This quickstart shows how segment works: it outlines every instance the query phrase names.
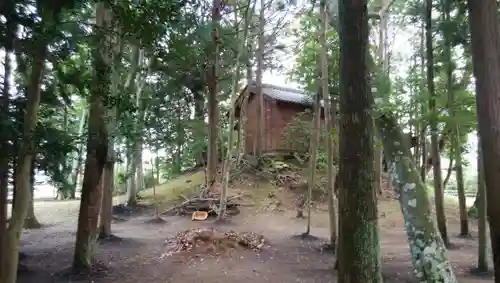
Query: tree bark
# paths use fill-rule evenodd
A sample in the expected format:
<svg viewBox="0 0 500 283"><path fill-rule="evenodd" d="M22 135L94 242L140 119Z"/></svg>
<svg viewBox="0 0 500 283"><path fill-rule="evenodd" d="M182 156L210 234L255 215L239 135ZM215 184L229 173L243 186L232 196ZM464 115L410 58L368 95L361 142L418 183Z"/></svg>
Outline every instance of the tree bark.
<svg viewBox="0 0 500 283"><path fill-rule="evenodd" d="M218 215L218 219L222 219L225 215L226 211L228 190L230 178L230 174L232 167L233 148L234 130L235 110L236 106L235 103L239 93L239 89L238 85L240 76L240 59L246 40L248 33L249 16L250 4L250 0L248 0L246 4L247 9L243 21L243 27L240 27L238 19L238 13L237 8L234 12L234 26L236 30L243 30L238 35L238 47L235 60L236 70L232 78L231 106L228 126L229 138L228 136L227 155L224 164L223 185L221 193L219 209ZM238 147L235 148L239 151Z"/></svg>
<svg viewBox="0 0 500 283"><path fill-rule="evenodd" d="M256 73L257 95L259 103L259 110L257 144L257 155L259 156L263 153L265 145L266 140L265 135L265 122L266 124L265 115L265 111L264 94L262 88L262 84L264 52L264 44L265 20L264 16L265 8L265 0L261 1L260 0L259 22L259 32L257 54L257 68Z"/></svg>
<svg viewBox="0 0 500 283"><path fill-rule="evenodd" d="M99 238L103 239L111 237L112 233L111 227L112 217L112 209L114 185L114 163L113 156L114 156L112 144L110 142L108 153L109 157L104 168L103 176L102 184L103 182L102 189L103 189L101 205L100 213L99 226Z"/></svg>
<svg viewBox="0 0 500 283"><path fill-rule="evenodd" d="M217 128L218 120L217 97L219 89L219 39L219 28L221 16L221 7L222 3L221 0L213 0L212 15L212 51L210 55L211 66L210 67L210 76L208 102L208 137L207 170L207 187L211 188L216 181L217 173L217 134L218 136Z"/></svg>
<svg viewBox="0 0 500 283"><path fill-rule="evenodd" d="M7 229L8 201L9 169L9 160L11 160L11 149L8 136L0 139L0 278L7 278L5 272L6 262L10 260L6 245ZM16 23L14 22L15 10L13 1L5 1L4 11L4 15L6 19L6 32L4 45L5 51L3 90L0 102L0 117L1 121L8 121L10 117L10 79L12 77L13 69L12 62L9 55L13 52L13 46L15 35ZM8 128L5 123L0 123L0 131L7 134Z"/></svg>
<svg viewBox="0 0 500 283"><path fill-rule="evenodd" d="M340 38L340 122L340 139L339 202L340 206L339 227L339 282L382 282L379 241L377 219L377 203L373 188L373 155L374 151L372 110L373 102L368 79L369 75L367 58L368 48L368 14L366 1L351 1L343 0L339 2Z"/></svg>
<svg viewBox="0 0 500 283"><path fill-rule="evenodd" d="M35 182L35 162L36 158L34 155L32 160L31 163L29 181L30 192L30 196L27 215L26 216L24 224L24 228L27 229L37 229L42 227L42 226L36 217L34 210L34 192L35 186L34 188Z"/></svg>
<svg viewBox="0 0 500 283"><path fill-rule="evenodd" d="M327 50L328 52L327 37L328 21L325 0L320 1L320 19L319 23L320 27L320 34L319 39L321 47L321 52L320 56L321 64L321 88L324 104L324 108L326 127L325 132L326 130L327 164L327 181L328 203L330 236L329 243L332 248L336 247L337 235L337 214L335 208L335 182L335 176L334 159L337 160L334 145L333 135L334 131L332 115L331 98L328 87L328 65ZM336 113L336 110L332 113Z"/></svg>
<svg viewBox="0 0 500 283"><path fill-rule="evenodd" d="M94 66L96 73L96 82L94 88L91 93L89 104L88 141L87 142L87 156L85 165L76 239L73 266L74 272L88 272L92 266L93 256L93 251L97 237L97 227L102 195L102 175L108 156L108 147L109 143L105 120L106 112L104 104L105 99L109 96L110 90L109 86L111 82L110 58L105 57L109 52L109 46L105 32L110 26L110 20L107 16L110 8L107 2L101 1L96 4L96 25L100 28L96 29L95 40L96 47L93 52Z"/></svg>
<svg viewBox="0 0 500 283"><path fill-rule="evenodd" d="M84 147L82 142L78 148L78 152L74 155L73 164L72 162L71 180L70 180L72 187L70 198L74 199L76 196L76 191L78 183L78 177L80 173L80 170L83 159L83 151ZM78 133L79 137L83 136L85 126L87 119L87 109L82 109L80 120Z"/></svg>
<svg viewBox="0 0 500 283"><path fill-rule="evenodd" d="M488 260L487 256L488 252L487 237L487 221L486 216L487 212L486 203L487 200L486 195L486 190L484 180L484 176L483 159L480 146L478 146L477 171L478 169L478 196L477 198L478 202L477 206L478 224L478 253L477 270L480 272L487 272L489 268L488 267Z"/></svg>
<svg viewBox="0 0 500 283"><path fill-rule="evenodd" d="M484 177L487 199L487 212L490 229L490 235L493 255L495 282L500 282L500 206L496 203L500 198L500 177L498 173L500 169L500 133L498 129L500 125L500 82L498 78L500 74L500 60L498 51L500 47L500 31L498 25L497 2L493 0L476 1L468 0L469 20L471 33L473 69L476 80L476 96L480 144L483 156Z"/></svg>
<svg viewBox="0 0 500 283"><path fill-rule="evenodd" d="M311 128L310 151L308 179L308 185L307 208L308 213L307 220L307 224L306 231L304 235L309 235L311 226L312 202L312 193L315 186L316 180L317 154L318 145L319 141L319 135L321 116L321 94L319 92L315 94L314 111L311 123L312 123Z"/></svg>
<svg viewBox="0 0 500 283"><path fill-rule="evenodd" d="M444 210L444 196L443 189L439 147L438 142L438 115L436 107L436 97L434 83L434 66L433 53L432 16L432 0L426 0L426 12L425 16L426 28L426 43L427 65L427 85L430 96L429 103L429 110L431 114L430 128L431 132L431 151L433 164L434 186L435 205L437 224L442 238L446 246L449 247L449 241L446 224L446 218Z"/></svg>
<svg viewBox="0 0 500 283"><path fill-rule="evenodd" d="M19 246L20 236L29 207L30 191L29 183L31 165L35 150L34 135L37 121L41 91L40 86L44 69L45 60L47 52L45 40L41 30L35 30L35 50L33 56L33 64L31 70L29 86L27 93L26 111L24 115L23 131L20 143L14 179L14 186L16 190L16 196L13 202L12 216L9 222L7 231L5 255L8 259L5 263L5 274L2 274L2 282L11 283L15 283L17 279L17 271L19 256Z"/></svg>
<svg viewBox="0 0 500 283"><path fill-rule="evenodd" d="M458 282L454 276L453 269L446 257L446 248L443 241L435 227L431 214L431 206L425 185L411 157L410 144L404 139L404 135L393 117L385 115L379 115L375 120L384 144L385 159L388 165L389 172L394 188L399 194L399 200L404 219L411 255L416 277L419 282L448 282L453 283Z"/></svg>

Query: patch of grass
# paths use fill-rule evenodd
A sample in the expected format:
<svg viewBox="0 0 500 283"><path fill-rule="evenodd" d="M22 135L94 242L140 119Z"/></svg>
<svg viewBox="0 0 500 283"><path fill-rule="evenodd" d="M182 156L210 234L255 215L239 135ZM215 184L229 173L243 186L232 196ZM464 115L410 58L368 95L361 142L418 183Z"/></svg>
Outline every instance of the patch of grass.
<svg viewBox="0 0 500 283"><path fill-rule="evenodd" d="M196 193L205 181L205 174L203 170L200 171L188 173L177 177L155 187L157 204L160 209L170 206L177 201L181 199L183 200L182 196L188 197L194 193ZM141 203L154 204L155 200L152 187L139 193L142 198Z"/></svg>

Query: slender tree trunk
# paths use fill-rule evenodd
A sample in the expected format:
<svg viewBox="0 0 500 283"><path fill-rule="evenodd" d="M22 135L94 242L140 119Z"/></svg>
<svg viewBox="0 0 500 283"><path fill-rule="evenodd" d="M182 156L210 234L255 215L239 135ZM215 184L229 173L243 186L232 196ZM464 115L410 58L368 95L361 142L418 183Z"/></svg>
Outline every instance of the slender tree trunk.
<svg viewBox="0 0 500 283"><path fill-rule="evenodd" d="M483 161L480 145L478 142L478 156L477 160L478 180L478 204L477 208L478 222L478 253L477 270L480 272L487 272L489 268L488 267L488 260L487 256L488 252L487 237L487 224L486 191L484 180L484 174Z"/></svg>
<svg viewBox="0 0 500 283"><path fill-rule="evenodd" d="M235 58L236 70L232 78L232 85L231 106L228 127L229 135L227 149L227 155L224 164L223 185L221 193L218 219L222 219L225 215L227 203L227 193L229 185L232 160L234 132L235 109L236 107L235 103L239 93L239 88L238 86L240 70L240 59L246 40L248 34L248 30L250 3L251 0L248 0L246 4L247 13L245 15L242 28L240 25L238 19L238 10L235 8L234 15L234 24L236 30L243 30L238 35L238 41L239 43ZM237 146L236 150L240 150Z"/></svg>
<svg viewBox="0 0 500 283"><path fill-rule="evenodd" d="M137 182L136 180L137 192L138 192L144 189L144 174L142 154L143 148L143 142L141 137L140 139L135 146L137 146L136 150L137 154L137 170L136 174Z"/></svg>
<svg viewBox="0 0 500 283"><path fill-rule="evenodd" d="M0 278L7 278L7 274L5 271L7 261L14 260L9 258L8 247L6 247L8 204L9 166L9 160L11 160L12 149L9 143L10 137L3 137L0 141ZM15 35L16 24L14 21L15 14L14 1L6 1L4 7L4 15L6 19L6 32L4 46L5 50L3 89L2 95L0 98L0 117L1 121L8 121L10 117L10 81L13 71L10 55L13 51L13 46ZM8 126L4 123L0 123L0 130L3 134L8 132Z"/></svg>
<svg viewBox="0 0 500 283"><path fill-rule="evenodd" d="M326 137L327 157L327 181L328 203L329 218L330 240L329 244L333 249L336 245L337 237L337 217L335 207L335 182L334 184L335 177L334 158L336 161L336 153L334 147L333 132L333 122L332 115L331 98L328 87L329 76L328 69L328 63L327 50L328 52L327 37L328 21L325 0L320 1L320 19L319 23L320 27L320 32L319 39L321 47L321 52L320 56L321 64L321 85L322 97L324 102L325 130L327 133Z"/></svg>
<svg viewBox="0 0 500 283"><path fill-rule="evenodd" d="M20 236L29 207L30 194L29 179L32 160L34 157L35 145L33 136L36 126L40 100L40 95L41 91L40 86L43 75L45 60L47 52L44 36L40 30L35 30L35 49L33 57L33 64L31 70L29 87L27 94L26 111L24 115L23 131L18 154L14 179L16 192L16 196L14 200L12 215L8 226L7 233L5 255L8 259L5 264L5 273L2 278L2 282L11 283L15 283L17 279L17 270L19 255L18 255Z"/></svg>
<svg viewBox="0 0 500 283"><path fill-rule="evenodd" d="M371 114L373 103L373 99L367 78L369 74L367 58L368 48L368 14L366 1L351 1L343 0L339 2L340 38L340 73L342 74L340 84L340 120L344 122L340 127L340 174L339 201L340 206L339 239L339 282L382 282L378 231L377 222L377 203L373 188L373 155L374 151L373 134L373 119Z"/></svg>
<svg viewBox="0 0 500 283"><path fill-rule="evenodd" d="M453 165L454 156L450 156L446 175L443 182L443 189L446 190L447 185L451 176L453 169Z"/></svg>
<svg viewBox="0 0 500 283"><path fill-rule="evenodd" d="M71 176L71 180L70 180L72 187L70 198L74 199L76 196L76 191L78 183L78 177L80 173L80 170L83 159L83 151L84 147L83 143L81 143L78 148L78 152L74 155L72 166ZM87 109L84 108L82 111L79 126L78 133L79 137L83 136L85 125L87 121Z"/></svg>
<svg viewBox="0 0 500 283"><path fill-rule="evenodd" d="M498 129L500 125L500 102L499 98L500 88L500 59L498 53L500 46L500 31L498 25L497 2L492 0L476 1L468 0L472 48L473 69L476 80L476 95L480 143L483 159L484 177L487 199L487 212L489 223L495 275L495 282L500 282L500 206L496 203L500 198L500 177L498 173L500 169L500 133Z"/></svg>
<svg viewBox="0 0 500 283"><path fill-rule="evenodd" d="M419 139L421 147L421 159L422 163L419 164L421 169L420 173L423 183L427 182L426 181L427 173L427 157L428 153L427 140L427 125L423 120L420 125L420 132ZM425 18L420 28L420 73L422 78L426 77L425 76ZM420 115L423 116L427 114L427 108L424 103L421 103ZM422 79L420 85L420 92L423 93L425 89L425 81L426 80Z"/></svg>
<svg viewBox="0 0 500 283"><path fill-rule="evenodd" d="M34 210L34 198L35 172L36 158L34 155L33 158L31 162L30 171L29 182L30 192L30 196L28 210L25 220L24 224L24 228L27 229L37 229L42 227L42 226L36 217Z"/></svg>
<svg viewBox="0 0 500 283"><path fill-rule="evenodd" d="M426 0L426 12L425 16L426 26L426 43L427 65L427 85L430 96L429 103L429 110L432 114L430 126L431 132L431 149L433 165L434 183L435 208L436 212L437 224L442 238L446 246L449 247L449 241L447 233L446 220L444 209L444 199L440 158L440 154L438 142L438 115L436 107L436 96L434 86L434 71L433 48L432 21L432 0Z"/></svg>
<svg viewBox="0 0 500 283"><path fill-rule="evenodd" d="M259 22L259 32L257 54L257 68L256 73L257 95L259 103L258 111L259 115L258 121L257 150L257 155L261 155L263 152L266 145L265 128L266 127L265 112L264 94L262 88L262 84L264 52L265 14L265 0L261 1L260 0Z"/></svg>
<svg viewBox="0 0 500 283"><path fill-rule="evenodd" d="M442 0L443 12L443 21L445 24L443 28L444 45L445 45L444 51L446 74L446 85L450 115L453 119L452 124L451 139L452 137L452 150L456 163L455 167L458 197L459 201L460 225L460 236L468 236L469 232L466 202L462 164L462 152L460 142L460 126L456 116L456 110L458 106L456 103L455 92L453 88L453 74L451 37L452 35L449 27L452 23L450 19L452 0ZM450 157L450 167L443 186L445 189L451 170L453 157Z"/></svg>
<svg viewBox="0 0 500 283"><path fill-rule="evenodd" d="M310 146L309 170L308 175L308 185L307 208L308 213L307 220L307 224L306 231L303 235L308 235L310 234L312 210L312 193L314 189L316 182L317 153L318 146L319 142L319 136L321 117L321 95L318 90L315 96L314 109L313 117L312 118Z"/></svg>
<svg viewBox="0 0 500 283"><path fill-rule="evenodd" d="M107 2L101 1L96 4L96 24L99 28L96 31L96 35L94 36L96 47L93 53L94 65L96 72L96 82L94 88L91 93L89 104L89 112L87 154L85 165L80 206L73 264L73 270L76 272L86 272L91 268L93 259L93 251L98 234L97 228L102 196L102 177L104 169L108 159L108 147L109 143L105 120L106 112L104 101L110 94L111 74L111 59L105 56L110 53L110 45L104 31L110 28L109 9Z"/></svg>
<svg viewBox="0 0 500 283"><path fill-rule="evenodd" d="M219 39L219 28L221 16L221 7L222 3L221 0L213 0L212 15L212 41L211 64L209 88L208 103L208 118L209 122L208 129L208 143L207 166L207 183L208 189L212 187L216 180L217 172L217 134L218 134L217 130L218 118L217 97L219 89Z"/></svg>

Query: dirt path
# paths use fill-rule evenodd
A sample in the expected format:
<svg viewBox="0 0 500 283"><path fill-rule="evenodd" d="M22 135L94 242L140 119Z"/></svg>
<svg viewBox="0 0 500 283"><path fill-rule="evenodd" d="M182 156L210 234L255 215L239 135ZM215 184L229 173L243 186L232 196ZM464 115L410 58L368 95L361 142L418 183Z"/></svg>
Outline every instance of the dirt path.
<svg viewBox="0 0 500 283"><path fill-rule="evenodd" d="M232 219L232 223L219 228L262 233L268 240L271 246L258 253L251 251L237 250L218 256L203 255L190 257L178 256L165 257L165 240L179 231L195 227L210 227L212 222L193 222L183 217L167 217L165 223L159 224L146 223L152 218L147 215L131 217L113 224L113 232L123 240L101 243L97 249L96 255L99 260L107 264L106 270L92 278L83 279L82 282L108 283L115 282L147 282L151 283L178 282L188 283L261 282L287 283L292 282L312 283L335 282L334 257L327 253L321 253L318 248L323 241L302 241L291 237L304 231L305 221L295 219L293 213L266 214L246 211ZM47 226L41 229L25 232L22 237L22 251L28 256L23 262L28 268L29 272L22 272L18 282L22 283L35 282L39 283L68 282L68 278L62 277L60 272L71 265L76 226L78 202L38 202L36 208L39 220ZM411 266L405 234L399 216L392 211L381 210L381 244L386 282L414 282L411 273ZM448 254L454 265L462 283L492 282L491 278L475 278L468 275L468 269L476 263L476 238L474 230L472 239L451 238L457 248L452 250ZM312 234L325 239L328 233L326 214L319 211L314 217ZM455 222L450 219L450 234L458 233L458 229Z"/></svg>

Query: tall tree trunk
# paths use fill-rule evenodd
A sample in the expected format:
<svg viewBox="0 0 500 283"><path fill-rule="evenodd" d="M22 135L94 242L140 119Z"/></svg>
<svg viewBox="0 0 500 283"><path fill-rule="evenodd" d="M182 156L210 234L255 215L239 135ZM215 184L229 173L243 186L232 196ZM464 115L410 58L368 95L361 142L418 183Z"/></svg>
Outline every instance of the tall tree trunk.
<svg viewBox="0 0 500 283"><path fill-rule="evenodd" d="M379 240L377 222L377 203L373 188L373 127L372 110L373 102L368 79L369 75L367 59L368 47L368 14L366 1L351 1L343 0L339 2L340 38L340 72L341 76L340 85L340 120L344 122L340 127L340 167L339 174L340 178L339 193L340 214L339 221L339 282L382 282Z"/></svg>
<svg viewBox="0 0 500 283"><path fill-rule="evenodd" d="M150 57L148 64L148 70L145 76L141 79L137 77L136 94L136 105L138 109L138 113L134 128L134 136L131 143L132 149L132 159L130 175L129 187L127 191L128 198L127 205L137 205L137 195L138 191L143 189L144 183L142 161L143 140L144 124L145 115L147 106L146 101L142 96L147 77L151 71L151 68L156 58ZM144 54L143 50L140 50L137 60L138 65L143 60ZM136 73L133 68L130 74Z"/></svg>
<svg viewBox="0 0 500 283"><path fill-rule="evenodd" d="M89 115L87 149L87 156L85 164L84 175L77 230L73 266L74 272L83 272L88 271L91 267L93 259L93 251L97 237L97 227L102 194L102 174L108 158L108 147L109 143L105 120L106 112L104 101L109 97L111 80L111 58L104 57L109 53L110 45L105 33L110 27L109 11L110 9L107 2L101 1L96 4L96 24L98 28L94 37L96 46L93 53L94 67L96 71L96 75L95 86L91 93L89 101Z"/></svg>
<svg viewBox="0 0 500 283"><path fill-rule="evenodd" d="M29 184L30 190L30 196L29 200L28 211L25 219L24 226L25 229L37 229L42 227L42 225L41 225L36 217L34 210L34 205L35 173L36 158L34 155L30 166Z"/></svg>
<svg viewBox="0 0 500 283"><path fill-rule="evenodd" d="M477 171L478 169L478 204L477 208L478 222L478 252L477 271L486 273L488 270L488 260L487 256L488 252L487 237L487 221L486 216L487 212L486 203L487 200L486 195L486 190L484 180L484 176L483 159L480 146L478 142Z"/></svg>
<svg viewBox="0 0 500 283"><path fill-rule="evenodd" d="M219 89L219 39L219 28L221 16L221 7L222 3L221 0L213 0L212 15L212 51L210 55L211 59L211 64L209 88L208 101L208 118L209 122L208 129L208 142L207 165L207 187L211 188L216 181L217 171L217 134L218 134L217 130L218 118L217 97Z"/></svg>
<svg viewBox="0 0 500 283"><path fill-rule="evenodd" d="M333 133L333 122L332 115L331 98L328 87L329 76L328 69L328 63L327 50L328 52L327 37L328 21L325 0L320 1L320 22L319 20L320 30L319 40L321 47L320 55L321 65L321 86L322 96L324 103L324 113L326 137L327 157L327 184L328 200L329 222L330 235L329 244L333 249L336 245L337 237L337 217L335 207L335 182L334 184L335 176L334 159L337 160L334 146ZM334 107L336 114L336 107Z"/></svg>
<svg viewBox="0 0 500 283"><path fill-rule="evenodd" d="M446 190L446 188L452 173L454 164L453 165L454 157L455 156L450 156L449 159L448 167L447 168L447 172L445 177L443 181L443 189Z"/></svg>
<svg viewBox="0 0 500 283"><path fill-rule="evenodd" d="M112 218L112 205L113 201L114 181L114 155L113 144L110 142L108 146L108 159L105 165L103 174L102 187L103 191L101 205L99 221L99 238L102 239L108 238L112 236L111 226Z"/></svg>
<svg viewBox="0 0 500 283"><path fill-rule="evenodd" d="M143 145L142 136L139 141L137 143L137 150L136 148L137 154L137 170L136 174L137 182L136 180L137 192L138 192L144 189L144 176L143 161L142 157Z"/></svg>
<svg viewBox="0 0 500 283"><path fill-rule="evenodd" d="M445 282L454 283L458 282L454 276L453 269L446 257L446 248L443 241L435 227L431 214L431 206L425 185L411 157L410 146L405 138L394 117L377 113L376 124L380 132L383 141L384 147L385 158L388 165L388 169L394 188L399 194L399 200L404 219L406 231L410 248L412 261L418 282Z"/></svg>
<svg viewBox="0 0 500 283"><path fill-rule="evenodd" d="M107 161L104 168L102 180L103 185L103 189L100 213L99 222L99 239L111 238L112 234L111 226L112 218L113 195L115 187L115 170L116 155L115 151L117 108L118 107L114 106L112 108L107 110L107 115L106 124L108 135L108 152ZM124 41L121 36L121 32L119 28L115 27L117 36L109 37L111 41L113 38L116 43L112 56L113 60L111 70L111 97L115 98L119 96L120 71L122 55L124 47Z"/></svg>
<svg viewBox="0 0 500 283"><path fill-rule="evenodd" d="M446 85L450 115L453 119L452 124L451 139L452 137L452 151L456 162L455 169L459 204L460 224L460 236L469 236L469 231L467 213L466 201L464 183L464 179L462 167L462 153L460 141L460 125L456 116L456 110L459 105L456 104L455 91L453 88L453 75L452 50L451 42L452 38L451 30L448 28L452 23L450 19L452 0L442 0L443 10L443 19L445 24L443 30L443 35L445 43L444 53L446 73ZM450 157L450 168L452 163L451 160L454 159Z"/></svg>
<svg viewBox="0 0 500 283"><path fill-rule="evenodd" d="M40 87L44 69L45 60L47 52L45 40L41 30L37 29L35 32L35 46L29 84L29 88L27 94L26 111L24 115L23 131L18 154L14 179L14 186L16 190L16 196L14 200L12 215L7 230L6 247L4 255L9 259L5 263L5 274L2 275L2 282L11 283L15 283L17 279L17 269L19 257L18 253L20 236L29 207L30 193L30 189L29 184L31 164L34 157L35 145L33 137L36 126L40 100L40 95L41 91Z"/></svg>
<svg viewBox="0 0 500 283"><path fill-rule="evenodd" d="M266 138L265 137L265 126L266 128L265 111L264 94L262 88L263 65L264 55L265 14L265 0L261 1L260 0L259 22L259 30L257 54L256 53L257 61L256 79L257 89L257 95L259 103L258 111L259 115L258 120L257 150L257 155L261 155L264 150Z"/></svg>
<svg viewBox="0 0 500 283"><path fill-rule="evenodd" d="M316 179L317 156L317 152L319 141L319 136L321 117L321 95L318 88L316 95L315 93L314 111L311 123L312 123L311 127L310 150L308 181L307 212L308 210L307 222L307 226L304 235L308 235L310 234L312 210L312 193L315 187Z"/></svg>
<svg viewBox="0 0 500 283"><path fill-rule="evenodd" d="M434 184L435 208L436 212L437 224L442 238L446 246L449 247L449 241L447 233L446 220L444 208L444 197L442 183L442 176L440 160L440 154L438 142L438 115L436 107L436 97L434 83L434 66L433 53L432 16L432 0L426 0L426 11L425 15L426 29L426 43L427 65L427 81L428 91L430 95L429 104L429 110L431 114L430 128L431 132L431 146L433 166Z"/></svg>
<svg viewBox="0 0 500 283"><path fill-rule="evenodd" d="M500 177L498 173L500 169L500 133L498 129L500 125L500 102L499 98L500 90L500 61L497 53L500 48L500 31L498 25L497 2L492 0L476 1L468 0L472 48L473 69L476 80L476 95L480 143L483 159L484 176L487 199L487 211L489 223L496 283L500 282L500 206L496 203L500 198Z"/></svg>
<svg viewBox="0 0 500 283"><path fill-rule="evenodd" d="M229 133L227 149L227 155L224 164L223 185L221 193L219 210L218 215L218 219L222 219L225 215L227 203L227 193L229 184L230 174L232 167L232 155L234 147L233 143L234 135L234 128L235 110L236 106L235 103L239 93L239 89L238 85L240 76L240 59L248 32L249 14L251 0L248 0L246 4L246 11L242 27L241 28L238 19L238 9L235 9L234 14L234 25L236 30L243 30L238 35L238 41L239 43L235 58L236 70L232 77L232 83L231 106L228 127L228 133ZM236 150L240 150L237 146Z"/></svg>
<svg viewBox="0 0 500 283"><path fill-rule="evenodd" d="M78 148L78 152L76 152L73 159L70 184L72 185L72 188L70 198L74 199L76 196L76 191L78 183L78 177L80 173L81 164L83 160L83 151L84 147L83 143L81 143ZM87 121L87 109L83 108L82 111L79 124L78 132L78 136L82 138L85 126L85 125Z"/></svg>
<svg viewBox="0 0 500 283"><path fill-rule="evenodd" d="M423 182L426 183L427 171L427 157L428 153L427 140L427 125L423 118L420 124L420 131L419 140L421 148L421 164L417 164L421 167L420 174ZM425 76L425 18L420 28L420 48L419 52L420 62L420 73L422 78L420 84L420 93L423 93L425 88L425 80L423 79ZM425 104L421 103L420 111L420 115L423 116L427 114L427 108ZM425 15L425 11L423 11L422 15ZM425 6L421 7L425 10Z"/></svg>
<svg viewBox="0 0 500 283"><path fill-rule="evenodd" d="M176 138L177 146L175 154L175 164L174 162L175 168L175 172L173 173L180 174L182 170L182 147L184 143L183 138L183 130L181 125L182 121L182 114L181 105L178 105L177 109L176 134Z"/></svg>
<svg viewBox="0 0 500 283"><path fill-rule="evenodd" d="M7 278L5 273L6 261L10 260L7 247L6 247L8 204L9 167L9 160L11 160L11 153L12 149L10 146L8 137L3 137L0 141L0 278ZM5 50L3 90L0 102L0 117L1 121L9 121L10 115L10 81L13 71L10 55L13 51L13 46L15 35L16 24L14 21L15 14L14 1L5 1L4 14L6 18L6 32L4 46ZM3 134L8 132L8 126L4 123L0 123L0 130Z"/></svg>

